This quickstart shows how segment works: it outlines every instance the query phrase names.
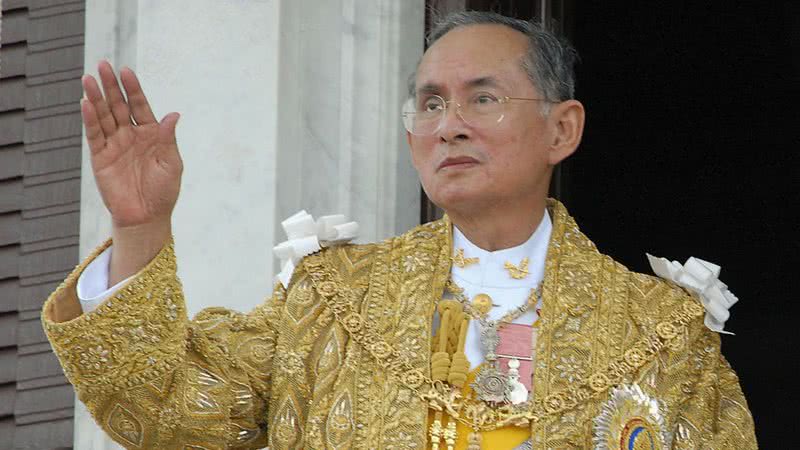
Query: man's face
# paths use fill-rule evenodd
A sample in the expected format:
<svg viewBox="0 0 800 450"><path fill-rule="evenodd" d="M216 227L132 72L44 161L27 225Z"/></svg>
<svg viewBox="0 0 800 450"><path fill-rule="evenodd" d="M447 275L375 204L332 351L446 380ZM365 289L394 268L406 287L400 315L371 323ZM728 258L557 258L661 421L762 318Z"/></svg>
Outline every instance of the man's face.
<svg viewBox="0 0 800 450"><path fill-rule="evenodd" d="M503 205L529 205L531 196L544 197L547 191L551 166L547 154L548 131L547 120L540 112L542 102L512 101L505 105L505 115L500 122L489 126L477 127L467 123L455 114L456 102L464 106L476 94L485 92L497 97L542 98L520 65L528 47L527 38L521 33L502 25L472 25L454 29L439 39L427 50L419 65L416 78L417 99L418 105L425 97L435 94L449 101L444 121L438 131L428 136L408 135L413 164L430 199L445 210L456 209L472 210Z"/></svg>

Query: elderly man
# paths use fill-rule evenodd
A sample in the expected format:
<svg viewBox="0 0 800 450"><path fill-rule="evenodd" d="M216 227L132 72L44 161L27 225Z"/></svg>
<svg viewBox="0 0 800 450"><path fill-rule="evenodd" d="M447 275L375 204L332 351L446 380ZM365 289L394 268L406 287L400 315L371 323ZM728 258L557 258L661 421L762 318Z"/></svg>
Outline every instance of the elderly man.
<svg viewBox="0 0 800 450"><path fill-rule="evenodd" d="M91 76L85 77L82 111L97 184L113 219L113 253L110 240L78 267L44 305L45 330L81 400L112 438L128 448L324 448L455 448L756 449L753 422L736 376L720 353L720 338L703 323L705 299L668 281L632 272L597 251L559 202L546 199L552 168L578 148L584 124L584 107L574 99L573 51L538 25L487 13L461 13L449 17L433 31L403 113L414 164L428 195L448 216L381 243L365 245L331 245L302 259L276 288L270 300L246 315L214 307L187 321L171 240L170 217L178 195L182 167L175 140L176 113L157 122L132 71L120 71L126 102L110 65L98 67L104 94Z"/></svg>

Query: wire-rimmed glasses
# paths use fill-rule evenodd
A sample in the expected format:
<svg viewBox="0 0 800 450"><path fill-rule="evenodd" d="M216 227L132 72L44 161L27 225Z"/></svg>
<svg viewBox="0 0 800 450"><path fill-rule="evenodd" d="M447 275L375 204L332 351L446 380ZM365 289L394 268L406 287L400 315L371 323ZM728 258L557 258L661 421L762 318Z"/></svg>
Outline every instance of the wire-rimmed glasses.
<svg viewBox="0 0 800 450"><path fill-rule="evenodd" d="M446 100L439 95L419 96L415 98L409 98L404 104L402 110L403 123L407 131L414 135L427 136L436 133L440 128L446 116L449 102L454 104L456 113L463 121L471 126L483 128L497 125L504 119L506 112L506 105L512 101L539 101L550 102L549 100L540 98L525 98L504 96L500 98L488 93L481 92L472 95L464 105L458 103L453 100Z"/></svg>

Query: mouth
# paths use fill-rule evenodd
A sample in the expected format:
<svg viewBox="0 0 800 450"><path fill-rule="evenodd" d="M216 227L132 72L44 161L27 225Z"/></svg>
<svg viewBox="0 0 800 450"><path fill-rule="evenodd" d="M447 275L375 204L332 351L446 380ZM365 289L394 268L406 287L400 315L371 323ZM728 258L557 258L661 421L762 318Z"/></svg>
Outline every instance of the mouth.
<svg viewBox="0 0 800 450"><path fill-rule="evenodd" d="M451 157L447 158L438 166L437 171L445 169L462 169L471 167L478 164L477 160L473 158L465 156L458 157Z"/></svg>

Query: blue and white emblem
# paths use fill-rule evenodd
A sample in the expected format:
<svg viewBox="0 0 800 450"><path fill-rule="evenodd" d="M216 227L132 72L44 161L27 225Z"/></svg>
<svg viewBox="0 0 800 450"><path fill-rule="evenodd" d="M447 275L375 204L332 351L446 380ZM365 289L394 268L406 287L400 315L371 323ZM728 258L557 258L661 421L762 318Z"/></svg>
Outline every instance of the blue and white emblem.
<svg viewBox="0 0 800 450"><path fill-rule="evenodd" d="M667 430L661 404L655 399L646 394L637 384L620 386L612 390L610 399L602 405L601 413L594 419L594 449L599 450L666 450L670 448L671 442L671 436Z"/></svg>

